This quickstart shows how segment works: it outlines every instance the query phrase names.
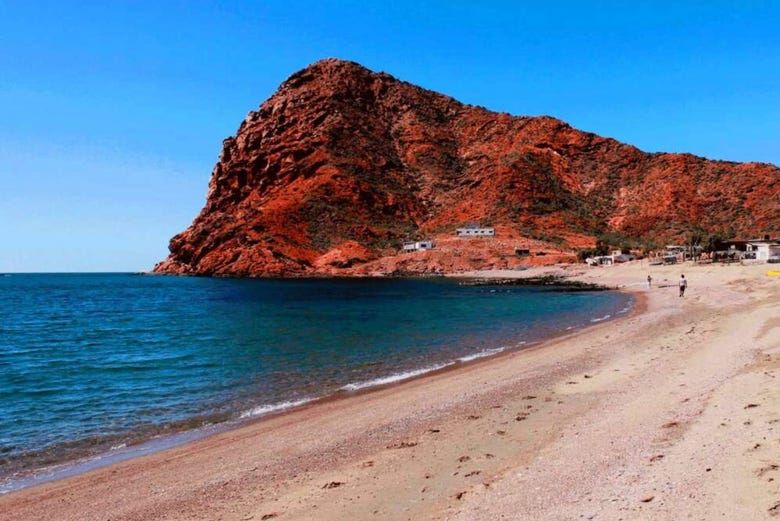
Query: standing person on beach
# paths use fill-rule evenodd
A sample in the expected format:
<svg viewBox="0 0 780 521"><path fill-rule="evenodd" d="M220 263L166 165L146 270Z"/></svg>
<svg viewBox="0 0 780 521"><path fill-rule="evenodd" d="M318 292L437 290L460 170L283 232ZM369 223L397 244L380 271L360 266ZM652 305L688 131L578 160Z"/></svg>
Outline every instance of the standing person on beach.
<svg viewBox="0 0 780 521"><path fill-rule="evenodd" d="M679 283L679 297L684 297L684 294L687 287L687 281L685 278L684 274L682 274Z"/></svg>
<svg viewBox="0 0 780 521"><path fill-rule="evenodd" d="M652 288L651 287L652 281L652 278L650 274L649 273L647 277L647 281L648 289Z"/></svg>

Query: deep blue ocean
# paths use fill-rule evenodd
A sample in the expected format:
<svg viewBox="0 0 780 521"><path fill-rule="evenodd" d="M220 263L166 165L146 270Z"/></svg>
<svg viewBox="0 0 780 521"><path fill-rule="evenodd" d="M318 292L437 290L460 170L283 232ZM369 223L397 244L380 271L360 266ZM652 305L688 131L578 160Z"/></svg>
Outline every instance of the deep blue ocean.
<svg viewBox="0 0 780 521"><path fill-rule="evenodd" d="M106 274L0 275L0 478L24 468L48 465L132 443L148 437L212 423L262 415L290 405L337 392L348 392L412 376L438 367L529 344L559 332L627 312L631 299L615 292L566 292L534 287L472 286L445 279L376 279L250 280Z"/></svg>

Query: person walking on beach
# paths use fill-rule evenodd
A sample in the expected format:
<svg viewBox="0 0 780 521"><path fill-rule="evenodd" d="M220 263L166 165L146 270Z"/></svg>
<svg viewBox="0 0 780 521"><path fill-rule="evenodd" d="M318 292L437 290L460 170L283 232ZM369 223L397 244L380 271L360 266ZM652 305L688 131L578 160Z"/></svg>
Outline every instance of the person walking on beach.
<svg viewBox="0 0 780 521"><path fill-rule="evenodd" d="M679 283L679 297L684 297L684 294L687 287L687 281L685 278L684 274L682 274Z"/></svg>
<svg viewBox="0 0 780 521"><path fill-rule="evenodd" d="M649 273L647 277L647 281L648 289L652 288L651 287L652 281L652 278L650 274Z"/></svg>

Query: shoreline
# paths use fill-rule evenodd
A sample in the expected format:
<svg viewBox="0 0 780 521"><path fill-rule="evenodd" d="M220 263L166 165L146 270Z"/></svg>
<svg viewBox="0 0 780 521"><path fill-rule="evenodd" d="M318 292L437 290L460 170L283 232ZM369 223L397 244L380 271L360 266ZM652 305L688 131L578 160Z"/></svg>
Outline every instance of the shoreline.
<svg viewBox="0 0 780 521"><path fill-rule="evenodd" d="M448 370L272 416L184 445L72 477L0 496L0 519L123 519L464 519L637 519L722 518L771 519L779 492L772 461L780 461L774 426L780 419L780 392L773 380L780 369L780 287L758 267L677 266L656 268L639 265L579 270L575 277L591 282L603 282L646 297L622 318L603 322L530 347L476 360ZM691 282L685 299L679 299L670 283L683 270ZM641 282L649 269L658 285L648 292Z"/></svg>
<svg viewBox="0 0 780 521"><path fill-rule="evenodd" d="M554 341L575 336L587 330L639 314L645 304L643 295L617 289L603 287L597 291L617 291L631 296L626 312L619 312L604 319L592 319L578 327L558 330L539 339L534 339L486 349L470 355L465 355L446 362L409 370L347 385L328 394L303 398L299 400L262 405L241 411L238 415L215 423L207 422L195 428L184 428L123 443L117 449L113 448L72 460L59 462L37 468L24 469L12 475L0 478L0 497L33 487L74 477L120 463L183 446L215 435L240 429L250 425L327 403L388 389L408 383L460 370L468 366L490 362L522 351L545 348ZM502 282L512 279L486 279L479 279L480 285L490 285L490 280ZM463 280L471 280L469 276Z"/></svg>

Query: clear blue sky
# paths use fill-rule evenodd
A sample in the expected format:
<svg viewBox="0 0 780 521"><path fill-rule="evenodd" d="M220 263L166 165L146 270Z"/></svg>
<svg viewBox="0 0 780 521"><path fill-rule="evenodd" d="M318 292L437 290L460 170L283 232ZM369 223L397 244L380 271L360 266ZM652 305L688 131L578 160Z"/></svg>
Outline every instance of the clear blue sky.
<svg viewBox="0 0 780 521"><path fill-rule="evenodd" d="M761 2L552 2L491 2L489 7L477 7L478 2L383 2L384 7L364 7L374 2L35 2L0 0L0 271L144 271L166 255L169 237L187 226L203 204L209 176L224 137L233 134L246 113L260 105L289 74L323 57L344 57L472 104L521 115L551 114L580 128L629 142L649 151L687 151L712 158L780 163L780 2Z"/></svg>

